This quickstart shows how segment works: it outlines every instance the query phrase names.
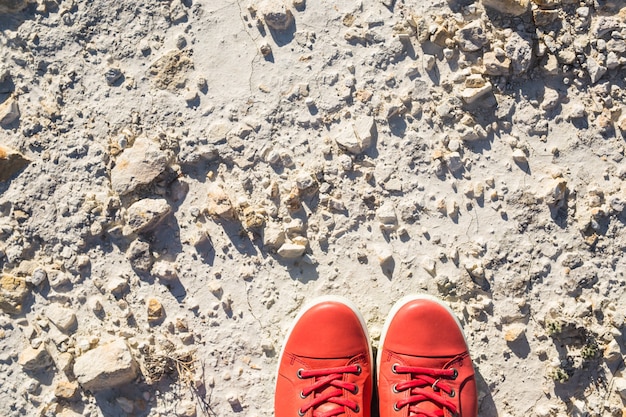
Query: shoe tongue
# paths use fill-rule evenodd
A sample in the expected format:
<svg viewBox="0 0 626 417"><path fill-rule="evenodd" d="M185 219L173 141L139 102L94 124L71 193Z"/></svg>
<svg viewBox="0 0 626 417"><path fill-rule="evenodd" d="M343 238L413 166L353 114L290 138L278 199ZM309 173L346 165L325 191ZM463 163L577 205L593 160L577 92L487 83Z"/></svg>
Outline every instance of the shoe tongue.
<svg viewBox="0 0 626 417"><path fill-rule="evenodd" d="M326 401L315 408L315 410L319 413L323 413L328 412L335 409L339 407L343 407L344 406L328 401ZM317 397L324 395L338 388L331 386L324 389L324 390L319 392L316 396Z"/></svg>
<svg viewBox="0 0 626 417"><path fill-rule="evenodd" d="M438 406L432 402L428 401L424 401L424 402L419 403L418 408L421 412L422 411L429 414L427 415L436 415L436 411L441 411L441 407ZM422 414L410 412L412 413L408 414L412 416L415 415L422 415Z"/></svg>

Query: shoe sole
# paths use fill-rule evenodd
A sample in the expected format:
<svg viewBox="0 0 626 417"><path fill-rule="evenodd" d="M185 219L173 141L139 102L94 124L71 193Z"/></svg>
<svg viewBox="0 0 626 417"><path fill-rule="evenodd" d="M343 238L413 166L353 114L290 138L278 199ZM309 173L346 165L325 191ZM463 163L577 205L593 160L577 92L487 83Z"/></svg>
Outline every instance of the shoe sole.
<svg viewBox="0 0 626 417"><path fill-rule="evenodd" d="M376 376L380 375L380 365L382 357L382 352L387 332L392 320L401 308L412 301L421 300L428 300L436 303L445 308L454 319L463 337L466 346L468 346L462 326L456 314L448 305L436 297L426 294L418 294L414 295L409 295L402 298L395 303L387 317L381 335L377 352L376 365ZM378 385L378 377L377 379L377 387Z"/></svg>
<svg viewBox="0 0 626 417"><path fill-rule="evenodd" d="M278 381L280 364L281 364L284 352L287 342L290 337L293 330L300 319L307 311L320 304L327 302L336 302L344 305L351 309L358 318L365 335L367 342L368 340L367 347L371 366L374 365L372 348L370 343L370 339L365 320L354 303L347 299L339 296L328 295L318 297L305 304L300 310L300 311L294 319L284 339L284 342L278 359L278 363L276 373L276 381ZM372 393L373 391L373 376L372 374Z"/></svg>

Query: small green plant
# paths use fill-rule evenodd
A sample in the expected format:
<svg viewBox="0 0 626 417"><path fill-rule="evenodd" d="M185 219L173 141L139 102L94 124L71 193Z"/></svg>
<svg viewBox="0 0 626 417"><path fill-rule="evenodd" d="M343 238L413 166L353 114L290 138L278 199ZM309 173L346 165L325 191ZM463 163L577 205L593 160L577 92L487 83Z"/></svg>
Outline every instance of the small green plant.
<svg viewBox="0 0 626 417"><path fill-rule="evenodd" d="M562 331L562 323L559 321L548 321L550 322L546 322L546 329L548 333L549 336L554 336L560 334Z"/></svg>
<svg viewBox="0 0 626 417"><path fill-rule="evenodd" d="M550 376L554 381L558 381L560 383L564 383L569 379L569 375L568 374L564 369L559 367L554 369L550 372Z"/></svg>
<svg viewBox="0 0 626 417"><path fill-rule="evenodd" d="M599 348L596 342L592 340L593 341L590 341L582 347L581 351L581 355L583 359L588 360L592 359L597 356Z"/></svg>

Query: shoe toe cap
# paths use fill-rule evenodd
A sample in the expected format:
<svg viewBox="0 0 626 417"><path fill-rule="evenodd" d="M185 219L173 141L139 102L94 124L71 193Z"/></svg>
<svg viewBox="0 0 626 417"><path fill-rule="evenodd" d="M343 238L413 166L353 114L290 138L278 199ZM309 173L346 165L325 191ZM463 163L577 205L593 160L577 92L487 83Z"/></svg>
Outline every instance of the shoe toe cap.
<svg viewBox="0 0 626 417"><path fill-rule="evenodd" d="M339 302L328 301L316 305L304 312L293 329L285 347L286 351L298 356L317 358L341 358L350 357L362 353L369 342L359 318L353 310L348 306Z"/></svg>
<svg viewBox="0 0 626 417"><path fill-rule="evenodd" d="M427 299L418 299L410 302L401 307L392 319L386 334L385 343L386 348L397 353L428 357L441 357L457 355L467 351L467 346L459 323L449 310L440 303Z"/></svg>

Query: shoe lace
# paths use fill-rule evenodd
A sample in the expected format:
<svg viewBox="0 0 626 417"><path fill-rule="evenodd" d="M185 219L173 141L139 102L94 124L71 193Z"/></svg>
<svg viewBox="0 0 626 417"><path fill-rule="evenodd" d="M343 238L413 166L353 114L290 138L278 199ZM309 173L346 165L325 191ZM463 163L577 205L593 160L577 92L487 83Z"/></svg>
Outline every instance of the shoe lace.
<svg viewBox="0 0 626 417"><path fill-rule="evenodd" d="M407 381L398 383L393 386L394 392L398 393L406 390L410 390L410 396L395 403L393 407L397 410L407 405L409 406L409 412L417 416L432 417L443 417L445 408L454 415L457 415L458 409L454 403L441 395L438 391L442 392L453 398L456 394L455 390L443 381L442 378L454 380L458 374L457 370L453 368L447 369L440 369L421 367L411 367L394 364L392 368L393 372L397 374L411 374L412 378ZM420 407L420 403L429 401L435 404L440 409L432 411Z"/></svg>
<svg viewBox="0 0 626 417"><path fill-rule="evenodd" d="M298 410L298 415L303 416L310 409L314 409L313 417L330 417L345 413L345 406L355 412L359 412L360 408L358 403L343 397L343 391L344 389L354 394L358 393L358 385L343 380L344 374L348 373L359 375L361 372L361 367L357 365L341 367L329 368L310 370L299 369L297 374L299 378L303 379L312 378L319 378L311 385L303 389L300 395L303 399L314 393L320 391L319 395L313 396L312 400L307 403ZM322 412L315 409L325 403L331 403L336 404L339 406ZM335 388L324 392L326 388Z"/></svg>

